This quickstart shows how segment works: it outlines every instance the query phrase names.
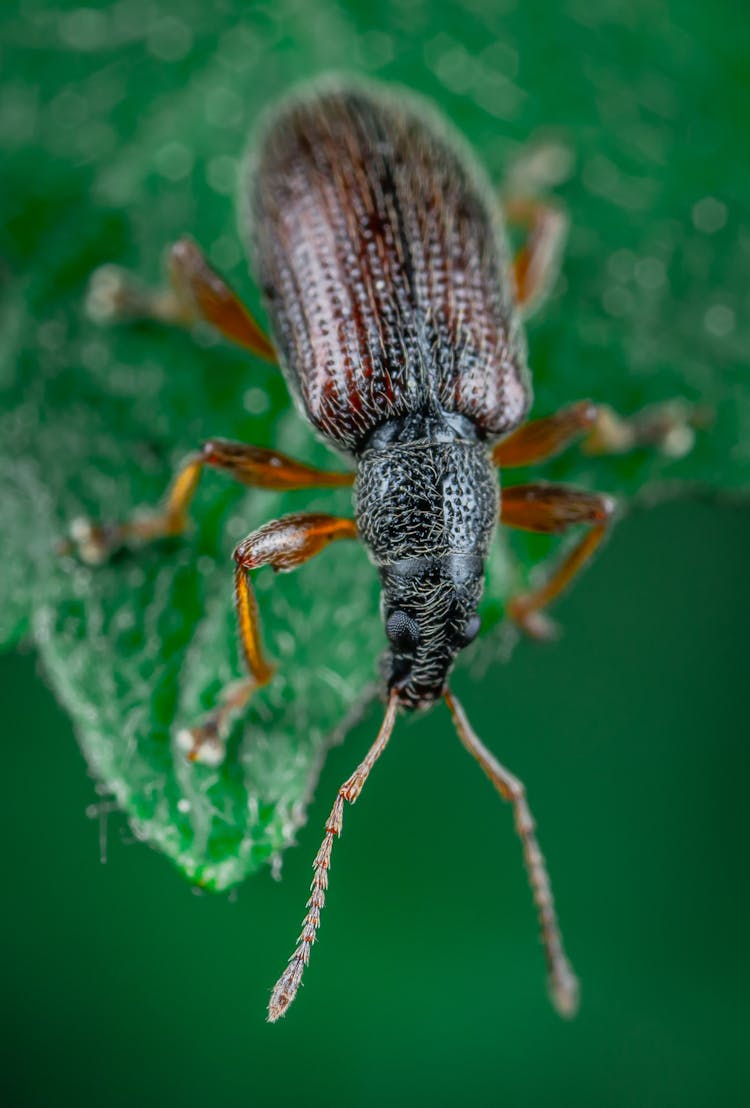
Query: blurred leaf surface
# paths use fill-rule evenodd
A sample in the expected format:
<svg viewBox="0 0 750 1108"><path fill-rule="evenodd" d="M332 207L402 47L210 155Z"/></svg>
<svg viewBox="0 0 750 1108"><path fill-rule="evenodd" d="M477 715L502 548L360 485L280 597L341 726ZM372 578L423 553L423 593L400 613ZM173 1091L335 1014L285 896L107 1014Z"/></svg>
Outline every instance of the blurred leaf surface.
<svg viewBox="0 0 750 1108"><path fill-rule="evenodd" d="M714 419L688 456L675 461L647 452L598 461L573 450L538 473L633 497L691 488L739 494L750 486L747 277L750 260L750 174L746 152L748 23L728 18L698 27L651 3L549 6L545 4L401 6L327 3L224 4L220 13L189 0L151 6L129 0L95 8L5 5L0 144L3 148L0 367L1 640L34 640L50 682L70 712L92 772L128 814L136 833L168 855L191 880L225 889L273 858L292 840L330 736L372 679L382 642L375 574L362 551L343 543L294 574L256 576L267 638L282 669L233 734L225 763L218 769L188 766L174 744L174 726L194 721L239 670L231 611L230 553L234 542L265 520L302 507L347 512L347 493L281 495L237 489L214 473L202 480L189 537L126 555L95 571L54 557L55 542L76 515L116 518L158 499L179 457L209 435L245 439L330 466L332 459L292 411L276 371L213 340L149 327L99 331L81 309L88 274L101 262L117 261L156 281L162 247L188 230L258 309L235 227L234 196L246 135L261 110L299 78L344 67L413 86L429 96L460 126L496 178L528 138L553 136L574 150L576 166L559 190L573 226L561 281L529 333L538 415L587 395L627 412L675 396L708 406ZM485 639L473 654L487 664L502 651L495 625L509 592L549 550L549 543L516 536L498 539L489 573Z"/></svg>

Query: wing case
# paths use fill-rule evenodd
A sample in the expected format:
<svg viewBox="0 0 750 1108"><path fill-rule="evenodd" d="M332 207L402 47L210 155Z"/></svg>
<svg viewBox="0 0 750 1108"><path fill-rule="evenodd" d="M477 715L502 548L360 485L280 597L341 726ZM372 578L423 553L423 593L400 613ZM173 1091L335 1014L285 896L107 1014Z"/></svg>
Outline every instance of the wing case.
<svg viewBox="0 0 750 1108"><path fill-rule="evenodd" d="M288 101L267 119L251 163L249 207L253 248L283 369L293 390L312 424L337 447L357 453L378 426L413 413L448 412L468 416L481 438L496 438L520 424L531 401L523 333L512 299L509 256L489 186L460 139L412 95L356 87L318 89Z"/></svg>

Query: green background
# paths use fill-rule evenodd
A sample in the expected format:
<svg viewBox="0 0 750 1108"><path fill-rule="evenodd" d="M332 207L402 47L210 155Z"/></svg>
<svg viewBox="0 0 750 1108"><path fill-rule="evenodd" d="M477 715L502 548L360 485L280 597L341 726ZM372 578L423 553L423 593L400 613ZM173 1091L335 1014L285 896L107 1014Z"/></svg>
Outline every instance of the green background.
<svg viewBox="0 0 750 1108"><path fill-rule="evenodd" d="M330 906L302 996L282 1026L263 1023L264 1005L301 913L309 866L335 791L373 737L373 714L332 752L280 884L265 869L228 898L194 894L162 857L137 846L121 815L107 818L107 866L100 866L98 825L85 814L98 801L67 720L39 679L32 655L2 660L6 760L2 807L5 855L3 1079L18 1104L125 1103L436 1104L741 1104L750 1093L747 1053L745 733L748 511L696 498L626 519L581 585L557 609L566 638L548 649L523 642L508 666L491 668L480 683L460 673L455 684L477 729L527 784L552 874L567 942L583 984L582 1013L572 1025L560 1022L545 1003L541 954L511 818L455 740L443 710L401 727L337 847ZM345 5L152 4L139 0L93 9L26 2L7 6L0 137L14 156L7 174L8 265L47 311L64 289L68 319L77 319L86 270L111 254L151 268L166 236L188 228L220 248L224 268L237 269L225 162L241 142L210 90L239 86L254 106L271 100L299 76L343 66L406 82L441 102L496 174L528 133L545 126L565 130L580 158L569 200L574 224L564 281L529 337L543 407L593 391L625 408L677 391L715 404L719 423L676 474L734 488L747 486L747 230L747 21L742 3L502 3ZM30 564L39 565L46 548L31 549L36 518L67 519L67 503L3 521L3 574L21 583L29 576L12 540L27 526ZM146 360L143 396L122 372L109 381L132 439L151 414L154 369ZM193 378L185 339L144 335L117 339L124 363L151 341L157 359L185 356L185 396ZM687 232L695 199L716 194L731 210L726 229ZM203 382L208 408L223 411L240 366L223 351L210 352L229 374ZM586 471L603 488L635 485L638 460L629 467ZM195 420L201 394L192 392L180 446L217 429ZM657 256L666 243L669 282L659 287L635 257ZM68 403L63 375L46 396L45 419ZM54 351L59 318L51 314L39 330L40 350ZM111 448L96 455L122 467L122 441L113 426ZM152 464L148 479L157 490L164 466ZM595 389L599 372L615 395ZM14 443L30 430L18 417Z"/></svg>

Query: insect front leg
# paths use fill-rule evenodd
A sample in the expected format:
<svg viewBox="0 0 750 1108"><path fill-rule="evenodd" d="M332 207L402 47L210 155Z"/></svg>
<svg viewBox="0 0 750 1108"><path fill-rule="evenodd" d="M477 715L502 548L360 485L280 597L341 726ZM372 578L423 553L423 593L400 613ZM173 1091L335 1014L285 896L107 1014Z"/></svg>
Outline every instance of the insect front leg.
<svg viewBox="0 0 750 1108"><path fill-rule="evenodd" d="M609 406L583 399L546 417L528 422L497 445L492 453L493 461L502 468L511 468L544 462L558 455L577 440L582 439L583 452L592 455L623 454L637 448L651 447L670 457L681 457L693 447L695 428L707 423L707 412L681 400L673 400L650 406L629 417L621 416Z"/></svg>
<svg viewBox="0 0 750 1108"><path fill-rule="evenodd" d="M212 439L203 444L200 450L187 457L178 470L167 492L161 510L150 515L117 523L96 524L86 519L77 519L71 526L70 542L63 544L61 553L76 551L89 564L101 563L116 549L130 542L145 542L182 533L188 525L188 510L205 466L221 469L243 484L267 489L291 491L314 487L333 487L350 486L354 479L353 474L329 472L308 466L274 450L221 439Z"/></svg>
<svg viewBox="0 0 750 1108"><path fill-rule="evenodd" d="M241 649L248 673L247 678L227 686L219 698L218 706L200 725L182 730L178 736L179 745L185 750L190 760L216 763L223 758L225 740L232 722L245 707L252 693L269 682L275 670L263 649L257 601L249 577L251 571L269 565L276 571L289 571L308 561L333 541L359 537L354 520L317 513L295 513L269 523L249 535L234 551L235 571L235 605Z"/></svg>
<svg viewBox="0 0 750 1108"><path fill-rule="evenodd" d="M90 316L97 322L107 323L151 319L166 323L188 327L200 321L208 322L230 341L275 364L278 360L273 345L236 294L220 274L212 267L199 247L191 238L185 236L170 247L167 256L168 283L160 289L150 289L129 272L116 266L102 266L93 273L87 296L87 308Z"/></svg>
<svg viewBox="0 0 750 1108"><path fill-rule="evenodd" d="M554 623L544 615L543 609L559 595L583 567L603 540L615 511L615 502L612 497L567 486L540 482L503 489L501 508L501 522L506 526L538 533L560 534L579 524L587 524L591 528L555 568L546 582L533 591L512 598L508 605L508 614L522 629L535 638L546 639L554 637L556 630Z"/></svg>

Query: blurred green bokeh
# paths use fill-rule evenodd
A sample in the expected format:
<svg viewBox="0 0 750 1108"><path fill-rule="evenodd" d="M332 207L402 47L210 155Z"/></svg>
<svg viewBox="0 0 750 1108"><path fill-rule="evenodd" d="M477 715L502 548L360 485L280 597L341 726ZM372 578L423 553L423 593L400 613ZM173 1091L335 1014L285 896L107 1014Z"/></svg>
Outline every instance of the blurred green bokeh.
<svg viewBox="0 0 750 1108"><path fill-rule="evenodd" d="M746 507L680 502L626 520L582 584L558 608L566 637L548 650L524 643L508 666L475 685L464 674L456 684L477 729L527 785L557 894L567 944L584 986L581 1016L563 1025L546 1004L535 922L510 816L458 745L443 710L401 728L337 848L330 905L303 993L285 1023L273 1029L262 1022L268 992L295 935L313 855L333 796L372 736L372 716L329 757L297 849L286 855L281 885L262 872L230 899L194 895L160 856L134 845L121 816L100 817L108 864L100 866L97 822L84 815L97 801L67 719L46 691L31 656L1 660L0 672L7 715L3 808L8 904L4 913L4 1085L14 1106L80 1103L378 1105L385 1101L434 1105L745 1105L750 1095L747 1049L746 712L749 516ZM747 482L747 394L736 368L747 363L748 159L748 15L742 3L677 2L468 0L462 4L294 2L163 5L137 0L89 8L22 0L7 20L2 51L17 73L0 109L9 190L27 189L35 221L10 227L10 240L42 253L49 236L86 236L91 205L110 204L109 237L134 251L133 262L160 252L152 230L169 219L221 246L225 268L240 267L226 185L232 128L207 136L233 104L189 83L198 61L259 74L254 101L274 97L300 76L342 66L403 81L439 100L497 173L530 127L570 128L581 160L574 188L577 220L565 284L531 337L532 363L545 368L540 400L556 400L553 366L581 356L581 391L590 391L599 359L616 358L624 376L617 402L637 404L646 366L695 395L711 370L734 381L719 428L736 467L722 474L727 487ZM115 31L120 45L89 94L113 101L93 126L79 96L61 87L50 105L33 92L62 48L85 73ZM183 111L195 112L194 150L169 146L169 111L139 123L127 106L147 88L166 102L184 86ZM138 141L115 157L122 135L136 136L159 154L145 193L127 175ZM628 250L658 250L671 234L680 247L668 260L671 285ZM59 192L34 175L36 144L58 160ZM111 156L113 169L89 196L90 167ZM591 321L580 335L559 322L578 305ZM85 273L53 274L73 288ZM205 149L227 148L202 169ZM617 220L607 206L619 188L620 194ZM653 211L662 221L649 244ZM218 406L224 384L210 382ZM20 581L24 567L3 565Z"/></svg>

